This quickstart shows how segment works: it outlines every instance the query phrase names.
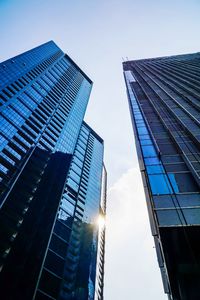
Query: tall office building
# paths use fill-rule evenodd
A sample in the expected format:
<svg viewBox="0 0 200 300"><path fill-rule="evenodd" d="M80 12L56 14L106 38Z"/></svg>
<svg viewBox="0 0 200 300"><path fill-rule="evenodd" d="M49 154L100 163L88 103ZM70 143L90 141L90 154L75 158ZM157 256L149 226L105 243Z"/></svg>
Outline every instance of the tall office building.
<svg viewBox="0 0 200 300"><path fill-rule="evenodd" d="M123 67L127 90L130 110L135 136L135 140L144 187L152 232L155 242L159 265L161 269L165 292L170 299L179 300L197 300L200 296L200 244L198 240L200 236L200 72L200 52L195 54L181 55L168 57L149 59L129 61L123 63Z"/></svg>
<svg viewBox="0 0 200 300"><path fill-rule="evenodd" d="M103 141L83 120L92 86L92 82L80 68L52 42L49 42L0 64L0 212L0 297L7 300L18 299L25 299L46 300L55 299L86 300L103 299L103 272L104 248L105 228L97 226L97 219L105 216L106 190L106 183L105 168L103 162Z"/></svg>

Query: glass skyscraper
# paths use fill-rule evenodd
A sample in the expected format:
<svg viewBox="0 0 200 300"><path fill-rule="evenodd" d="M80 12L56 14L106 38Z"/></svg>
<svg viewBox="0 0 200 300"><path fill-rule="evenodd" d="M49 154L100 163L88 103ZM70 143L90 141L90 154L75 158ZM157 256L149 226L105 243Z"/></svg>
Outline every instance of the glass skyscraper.
<svg viewBox="0 0 200 300"><path fill-rule="evenodd" d="M0 200L0 294L3 299L35 299L39 300L58 299L86 300L103 299L103 288L105 227L98 226L98 218L105 218L106 188L106 173L103 161L104 142L83 120L92 86L92 82L84 72L65 54L51 41L0 64Z"/></svg>
<svg viewBox="0 0 200 300"><path fill-rule="evenodd" d="M146 199L152 232L154 239L165 292L171 300L196 300L200 298L200 245L199 241L200 233L200 72L200 53L193 54L129 61L123 63L123 67L131 116L132 120L139 163L146 195Z"/></svg>

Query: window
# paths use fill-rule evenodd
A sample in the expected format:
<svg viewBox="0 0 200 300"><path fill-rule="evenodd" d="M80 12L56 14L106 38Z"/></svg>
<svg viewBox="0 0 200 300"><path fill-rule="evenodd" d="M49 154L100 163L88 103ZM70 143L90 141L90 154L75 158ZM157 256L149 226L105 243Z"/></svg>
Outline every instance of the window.
<svg viewBox="0 0 200 300"><path fill-rule="evenodd" d="M75 182L70 178L68 178L67 183L74 191L78 192L78 188L79 188L78 184Z"/></svg>
<svg viewBox="0 0 200 300"><path fill-rule="evenodd" d="M185 224L185 222L182 215L180 210L170 209L172 210L162 210L156 211L157 216L159 225L161 226L172 225L178 225Z"/></svg>
<svg viewBox="0 0 200 300"><path fill-rule="evenodd" d="M157 174L164 173L164 169L163 169L162 165L158 164L160 165L147 166L146 169L147 167L147 173L150 174Z"/></svg>
<svg viewBox="0 0 200 300"><path fill-rule="evenodd" d="M156 164L160 164L160 160L156 157L149 157L151 158L146 158L144 159L145 163L145 165L151 165L149 166Z"/></svg>
<svg viewBox="0 0 200 300"><path fill-rule="evenodd" d="M61 280L59 279L55 276L49 273L48 271L44 270L43 270L40 282L39 289L40 289L46 293L52 296L53 297L57 298L57 295L59 291Z"/></svg>
<svg viewBox="0 0 200 300"><path fill-rule="evenodd" d="M73 163L72 162L71 167L78 175L81 175L81 169L77 164Z"/></svg>
<svg viewBox="0 0 200 300"><path fill-rule="evenodd" d="M188 168L185 163L177 163L175 164L165 164L165 168L167 172L177 172L184 171L188 171Z"/></svg>
<svg viewBox="0 0 200 300"><path fill-rule="evenodd" d="M65 257L67 252L68 244L62 240L54 234L53 234L51 239L50 246L49 245L50 249L51 249L55 252L59 254L60 256Z"/></svg>
<svg viewBox="0 0 200 300"><path fill-rule="evenodd" d="M70 178L71 178L77 183L81 182L80 181L80 176L71 169L69 173Z"/></svg>
<svg viewBox="0 0 200 300"><path fill-rule="evenodd" d="M176 147L171 144L159 144L159 148L162 154L169 155L177 154L177 150Z"/></svg>
<svg viewBox="0 0 200 300"><path fill-rule="evenodd" d="M65 225L58 221L57 220L54 228L54 231L55 233L66 241L68 241L70 237L71 232L70 228L66 227ZM68 225L67 223L66 225Z"/></svg>
<svg viewBox="0 0 200 300"><path fill-rule="evenodd" d="M162 156L162 161L165 165L165 163L170 163L183 162L183 160L180 155L164 155L166 156Z"/></svg>
<svg viewBox="0 0 200 300"><path fill-rule="evenodd" d="M161 174L159 175L149 175L149 180L152 192L152 194L156 195L161 194L172 194L173 192L171 186L170 188L170 184L166 175Z"/></svg>
<svg viewBox="0 0 200 300"><path fill-rule="evenodd" d="M68 201L64 199L62 199L61 203L61 207L67 212L71 215L73 215L74 211L74 205L72 204ZM68 215L69 216L65 215L64 214L62 210L60 213L59 211L59 217L60 219L67 220L67 218L70 216Z"/></svg>
<svg viewBox="0 0 200 300"><path fill-rule="evenodd" d="M143 127L138 127L138 131L139 135L148 134L148 131L145 126Z"/></svg>
<svg viewBox="0 0 200 300"><path fill-rule="evenodd" d="M45 263L45 267L47 268L54 273L59 276L62 276L63 272L64 264L64 260L57 255L55 254L50 250L49 250L46 257Z"/></svg>
<svg viewBox="0 0 200 300"><path fill-rule="evenodd" d="M176 193L193 192L198 192L199 190L199 188L195 181L190 173L168 173L169 178L174 190Z"/></svg>
<svg viewBox="0 0 200 300"><path fill-rule="evenodd" d="M200 223L200 217L199 219L200 213L200 208L188 208L190 209L186 208L188 209L183 209L183 213L186 219L187 224L190 224L195 225L193 224L199 225Z"/></svg>
<svg viewBox="0 0 200 300"><path fill-rule="evenodd" d="M156 156L156 152L153 145L148 145L150 146L142 146L142 150L144 157L152 157Z"/></svg>
<svg viewBox="0 0 200 300"><path fill-rule="evenodd" d="M141 145L152 145L152 143L151 139L145 139L147 140L142 140L140 141Z"/></svg>

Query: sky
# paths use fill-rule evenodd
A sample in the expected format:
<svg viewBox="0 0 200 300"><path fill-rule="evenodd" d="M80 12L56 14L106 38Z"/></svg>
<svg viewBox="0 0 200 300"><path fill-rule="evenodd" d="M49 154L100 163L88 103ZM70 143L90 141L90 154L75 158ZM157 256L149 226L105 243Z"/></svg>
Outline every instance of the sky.
<svg viewBox="0 0 200 300"><path fill-rule="evenodd" d="M168 298L164 294L153 242L151 235L143 189L138 164L130 118L122 69L122 60L153 57L185 53L200 52L199 32L200 28L200 0L194 0L120 0L27 0L0 0L0 62L50 40L54 40L60 48L70 56L86 73L92 80L94 84L85 119L105 141L105 162L108 173L108 187L106 237L105 292L105 300L165 300Z"/></svg>

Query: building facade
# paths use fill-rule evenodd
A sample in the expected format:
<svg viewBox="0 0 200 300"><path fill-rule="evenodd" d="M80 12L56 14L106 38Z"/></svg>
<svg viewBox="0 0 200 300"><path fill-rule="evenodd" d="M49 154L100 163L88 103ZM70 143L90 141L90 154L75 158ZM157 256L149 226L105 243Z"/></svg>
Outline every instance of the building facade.
<svg viewBox="0 0 200 300"><path fill-rule="evenodd" d="M72 299L93 300L95 296L97 269L97 260L99 256L104 257L104 252L99 253L99 235L100 229L97 224L97 220L102 211L101 196L104 192L103 175L104 171L103 158L103 141L83 120L92 86L92 82L84 72L65 54L60 50L54 42L49 42L0 64L0 186L0 293L6 299Z"/></svg>
<svg viewBox="0 0 200 300"><path fill-rule="evenodd" d="M200 233L200 74L200 53L191 54L123 62L124 75L127 89L128 98L140 168L142 176L152 232L155 242L158 260L161 271L165 291L169 298L174 300L199 299L200 291L200 247L198 240Z"/></svg>

